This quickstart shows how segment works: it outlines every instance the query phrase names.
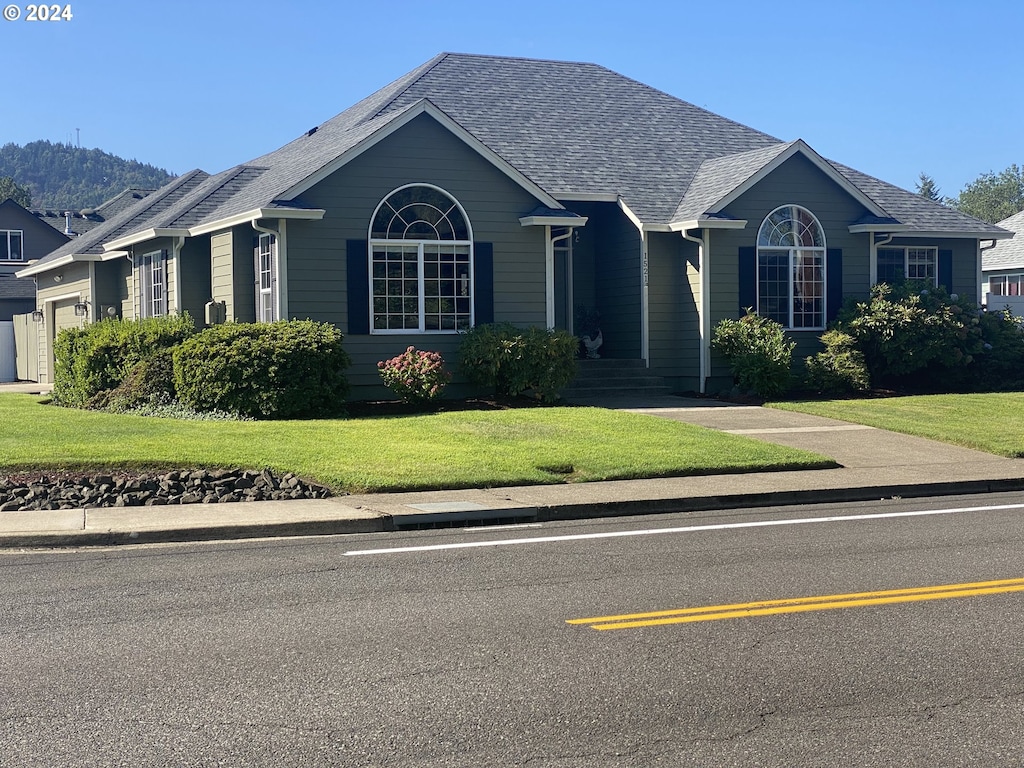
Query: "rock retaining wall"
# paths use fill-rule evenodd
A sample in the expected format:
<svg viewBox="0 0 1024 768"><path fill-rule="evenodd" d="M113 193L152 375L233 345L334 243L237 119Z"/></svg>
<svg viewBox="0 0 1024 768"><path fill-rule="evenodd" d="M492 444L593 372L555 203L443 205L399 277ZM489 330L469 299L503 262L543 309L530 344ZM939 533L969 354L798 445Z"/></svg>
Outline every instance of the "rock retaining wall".
<svg viewBox="0 0 1024 768"><path fill-rule="evenodd" d="M159 473L72 475L51 476L41 475L0 477L0 511L20 511L183 504L326 498L332 494L326 487L306 482L290 473L278 478L269 470L179 470Z"/></svg>

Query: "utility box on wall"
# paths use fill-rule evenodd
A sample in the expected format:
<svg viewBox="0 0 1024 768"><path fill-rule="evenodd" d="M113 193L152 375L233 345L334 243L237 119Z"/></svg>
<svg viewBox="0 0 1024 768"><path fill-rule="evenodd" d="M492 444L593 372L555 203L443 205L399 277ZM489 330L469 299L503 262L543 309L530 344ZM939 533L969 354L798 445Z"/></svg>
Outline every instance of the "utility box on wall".
<svg viewBox="0 0 1024 768"><path fill-rule="evenodd" d="M215 301L211 300L205 304L205 324L209 326L225 323L226 319L226 302L222 301Z"/></svg>

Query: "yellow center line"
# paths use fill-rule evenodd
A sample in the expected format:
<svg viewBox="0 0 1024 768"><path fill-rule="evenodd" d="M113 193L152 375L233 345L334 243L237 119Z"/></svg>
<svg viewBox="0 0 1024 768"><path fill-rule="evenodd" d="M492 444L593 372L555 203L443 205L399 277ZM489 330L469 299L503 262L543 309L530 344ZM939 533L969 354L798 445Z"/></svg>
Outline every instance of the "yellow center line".
<svg viewBox="0 0 1024 768"><path fill-rule="evenodd" d="M911 602L1024 591L1024 578L871 592L864 592L812 597L802 597L737 604L699 607L651 612L566 620L568 624L579 625L585 624L599 630L620 629L800 612Z"/></svg>

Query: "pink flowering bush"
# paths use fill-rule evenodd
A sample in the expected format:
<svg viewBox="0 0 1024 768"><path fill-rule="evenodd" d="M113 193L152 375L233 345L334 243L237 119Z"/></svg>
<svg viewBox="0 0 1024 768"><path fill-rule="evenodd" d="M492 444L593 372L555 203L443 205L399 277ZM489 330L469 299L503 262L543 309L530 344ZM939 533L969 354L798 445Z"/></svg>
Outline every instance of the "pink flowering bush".
<svg viewBox="0 0 1024 768"><path fill-rule="evenodd" d="M444 369L444 360L439 352L421 351L410 345L405 352L391 359L378 362L378 369L385 386L391 390L404 402L414 404L422 404L439 398L451 378L451 374Z"/></svg>

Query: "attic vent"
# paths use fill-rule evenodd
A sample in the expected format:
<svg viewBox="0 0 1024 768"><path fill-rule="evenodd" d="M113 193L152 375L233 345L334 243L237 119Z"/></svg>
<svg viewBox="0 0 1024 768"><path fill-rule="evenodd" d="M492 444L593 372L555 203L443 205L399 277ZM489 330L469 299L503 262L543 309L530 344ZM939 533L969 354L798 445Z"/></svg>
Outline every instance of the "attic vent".
<svg viewBox="0 0 1024 768"><path fill-rule="evenodd" d="M316 133L318 131L318 127L313 127L307 131L306 136L309 137Z"/></svg>

